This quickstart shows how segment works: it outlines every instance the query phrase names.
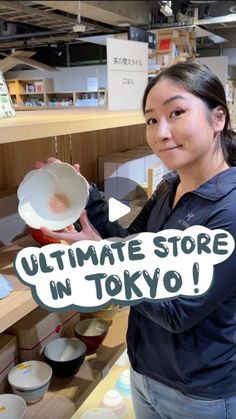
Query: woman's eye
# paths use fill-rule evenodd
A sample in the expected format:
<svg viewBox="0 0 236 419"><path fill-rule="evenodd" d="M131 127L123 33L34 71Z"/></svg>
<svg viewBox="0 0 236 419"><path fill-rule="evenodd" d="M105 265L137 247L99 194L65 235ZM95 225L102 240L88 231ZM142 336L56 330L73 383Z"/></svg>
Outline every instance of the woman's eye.
<svg viewBox="0 0 236 419"><path fill-rule="evenodd" d="M186 111L182 110L179 109L174 111L170 114L170 117L174 117L174 118L179 116L185 112Z"/></svg>
<svg viewBox="0 0 236 419"><path fill-rule="evenodd" d="M146 121L147 125L153 125L157 123L157 120L155 118L151 118Z"/></svg>

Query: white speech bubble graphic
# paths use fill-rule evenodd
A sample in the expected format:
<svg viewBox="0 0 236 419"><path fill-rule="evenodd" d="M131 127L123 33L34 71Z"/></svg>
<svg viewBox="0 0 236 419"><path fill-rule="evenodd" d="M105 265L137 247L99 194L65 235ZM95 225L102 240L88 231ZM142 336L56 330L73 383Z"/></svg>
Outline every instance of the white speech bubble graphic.
<svg viewBox="0 0 236 419"><path fill-rule="evenodd" d="M17 275L22 282L30 286L34 297L38 304L51 309L63 309L75 306L82 311L94 310L111 302L127 305L131 305L144 299L153 300L160 300L174 298L179 296L196 297L203 295L209 290L213 279L214 265L223 262L232 254L235 244L232 235L223 229L211 230L201 226L193 226L183 231L171 229L158 233L143 233L122 239L113 239L97 241L85 241L77 242L70 246L59 244L50 244L42 248L30 247L23 249L17 254L14 265Z"/></svg>

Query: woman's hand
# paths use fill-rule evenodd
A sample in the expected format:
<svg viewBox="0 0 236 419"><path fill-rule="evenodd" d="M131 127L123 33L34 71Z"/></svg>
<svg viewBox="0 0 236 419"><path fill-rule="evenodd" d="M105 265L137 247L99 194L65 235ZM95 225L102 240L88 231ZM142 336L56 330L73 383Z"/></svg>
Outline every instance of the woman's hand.
<svg viewBox="0 0 236 419"><path fill-rule="evenodd" d="M50 157L47 159L47 163L62 163L61 160L58 159L54 157ZM45 164L44 162L40 161L36 161L34 164L35 168L38 169L44 166ZM79 164L75 164L73 167L75 168L78 173L80 173L80 166Z"/></svg>
<svg viewBox="0 0 236 419"><path fill-rule="evenodd" d="M86 211L84 210L83 210L79 219L82 229L79 233L76 229L75 229L73 225L71 225L64 229L59 231L52 231L45 227L41 227L40 230L45 234L50 237L60 240L66 241L69 244L71 244L78 241L87 240L99 241L102 240L101 236L99 235L90 223L87 217Z"/></svg>
<svg viewBox="0 0 236 419"><path fill-rule="evenodd" d="M62 230L58 231L53 231L45 227L41 227L40 230L46 235L55 239L65 241L69 244L79 241L86 240L92 240L97 241L102 240L100 236L89 222L87 215L84 209L81 214L79 219L82 229L79 233L75 228L74 225L71 225ZM61 163L61 160L53 157L47 158L47 163L55 163L53 162ZM43 167L45 163L41 161L36 161L34 165L36 169ZM80 172L80 165L75 163L74 167L79 174Z"/></svg>

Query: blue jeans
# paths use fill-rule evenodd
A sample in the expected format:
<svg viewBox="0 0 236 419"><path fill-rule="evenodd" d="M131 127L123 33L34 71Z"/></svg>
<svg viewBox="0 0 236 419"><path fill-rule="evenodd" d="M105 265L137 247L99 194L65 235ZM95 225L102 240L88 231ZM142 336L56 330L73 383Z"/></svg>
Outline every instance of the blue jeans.
<svg viewBox="0 0 236 419"><path fill-rule="evenodd" d="M132 370L131 367L130 374L132 398L136 419L236 419L236 396L226 397L218 399L210 399L187 396L179 391L162 384L161 383L146 376L141 375Z"/></svg>

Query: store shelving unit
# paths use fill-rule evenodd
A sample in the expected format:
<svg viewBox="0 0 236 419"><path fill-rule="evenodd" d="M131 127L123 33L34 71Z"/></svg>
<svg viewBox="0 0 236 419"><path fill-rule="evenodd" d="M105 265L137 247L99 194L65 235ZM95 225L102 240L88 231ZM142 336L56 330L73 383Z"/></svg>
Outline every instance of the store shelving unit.
<svg viewBox="0 0 236 419"><path fill-rule="evenodd" d="M104 89L99 89L95 91L79 91L55 92L53 79L42 78L42 79L19 80L13 79L6 80L13 104L15 105L16 109L28 109L61 108L76 106L74 107L103 107L106 105L107 97L107 91Z"/></svg>
<svg viewBox="0 0 236 419"><path fill-rule="evenodd" d="M61 419L69 419L94 389L97 385L108 373L110 369L125 349L125 338L127 326L128 308L118 312L113 319L113 322L104 341L95 354L87 356L85 361L76 375L71 377L65 378L53 377L49 390L42 400L35 404L27 407L26 419L40 419L47 417ZM27 246L38 246L30 236L25 236L10 245L0 248L1 271L9 276L14 286L14 291L4 299L0 301L0 332L2 332L20 319L34 310L37 306L31 295L29 288L23 285L15 276L13 270L13 260L18 251Z"/></svg>
<svg viewBox="0 0 236 419"><path fill-rule="evenodd" d="M159 69L155 72L157 73L161 70L171 65L180 61L186 61L186 59L193 58L197 56L196 49L196 33L194 28L187 28L175 29L168 28L162 29L156 31L157 37L157 46L155 50L149 54L149 65L150 69L149 74L153 75L155 71L151 69L156 66Z"/></svg>

